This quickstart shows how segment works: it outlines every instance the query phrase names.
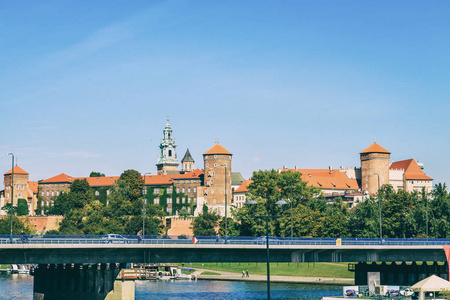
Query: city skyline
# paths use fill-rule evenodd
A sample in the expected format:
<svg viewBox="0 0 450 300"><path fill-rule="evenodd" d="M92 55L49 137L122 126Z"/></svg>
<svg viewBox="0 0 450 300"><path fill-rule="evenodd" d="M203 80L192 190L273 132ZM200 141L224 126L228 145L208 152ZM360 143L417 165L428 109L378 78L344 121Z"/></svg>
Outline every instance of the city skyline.
<svg viewBox="0 0 450 300"><path fill-rule="evenodd" d="M194 159L196 168L202 168L202 155L218 141L233 154L232 168L248 179L255 170L298 166L302 168L359 167L359 152L369 146L374 140L392 153L390 162L412 158L424 164L426 174L433 178L435 183L450 182L446 153L450 146L447 137L450 125L446 121L446 114L450 109L448 80L450 63L447 54L450 47L445 30L450 24L447 15L450 5L442 0L431 3L379 1L375 4L356 1L297 2L251 1L246 2L170 1L138 2L38 2L27 1L20 3L5 3L0 11L1 37L0 80L3 125L1 151L14 153L19 166L30 173L30 180L45 179L63 173L76 177L87 176L94 170L114 177L129 169L155 174L160 141L166 118L170 118L179 161L188 147ZM11 156L3 156L0 165L4 173L11 169Z"/></svg>

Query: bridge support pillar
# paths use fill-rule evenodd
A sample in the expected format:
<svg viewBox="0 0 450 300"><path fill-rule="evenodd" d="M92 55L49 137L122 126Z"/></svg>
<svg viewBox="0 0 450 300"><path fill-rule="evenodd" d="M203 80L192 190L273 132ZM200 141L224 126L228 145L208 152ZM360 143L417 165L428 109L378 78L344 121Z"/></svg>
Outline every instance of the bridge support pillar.
<svg viewBox="0 0 450 300"><path fill-rule="evenodd" d="M124 282L115 279L120 271L120 266L116 267L115 263L107 264L73 264L47 265L43 264L34 269L33 273L34 277L33 296L33 300L54 300L52 299L71 300L79 299L88 300L134 300L134 281L128 281Z"/></svg>

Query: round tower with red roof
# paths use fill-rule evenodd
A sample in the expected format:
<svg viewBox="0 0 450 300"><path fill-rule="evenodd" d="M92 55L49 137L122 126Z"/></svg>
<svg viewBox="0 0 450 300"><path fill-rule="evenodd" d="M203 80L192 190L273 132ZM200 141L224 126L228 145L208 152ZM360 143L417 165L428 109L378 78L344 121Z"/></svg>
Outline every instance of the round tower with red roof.
<svg viewBox="0 0 450 300"><path fill-rule="evenodd" d="M375 195L378 193L378 189L385 184L389 184L389 168L390 152L375 142L360 153L361 165L361 187L363 191L368 191L370 195Z"/></svg>
<svg viewBox="0 0 450 300"><path fill-rule="evenodd" d="M225 215L225 196L227 199L227 209L229 212L232 197L231 188L231 171L232 153L230 152L217 142L216 145L203 154L204 162L204 170L205 174L204 181L205 186L204 195L205 202L208 207L215 209L223 216Z"/></svg>

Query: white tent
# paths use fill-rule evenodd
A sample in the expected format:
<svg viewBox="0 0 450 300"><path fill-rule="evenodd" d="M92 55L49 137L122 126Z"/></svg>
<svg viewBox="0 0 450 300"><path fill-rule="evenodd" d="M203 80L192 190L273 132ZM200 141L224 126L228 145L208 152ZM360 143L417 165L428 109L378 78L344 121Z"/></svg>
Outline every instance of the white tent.
<svg viewBox="0 0 450 300"><path fill-rule="evenodd" d="M449 290L450 290L450 282L442 278L435 275L426 278L410 287L410 289L414 291L419 292L419 300L424 299L424 293L427 292L433 292L433 295L436 291Z"/></svg>

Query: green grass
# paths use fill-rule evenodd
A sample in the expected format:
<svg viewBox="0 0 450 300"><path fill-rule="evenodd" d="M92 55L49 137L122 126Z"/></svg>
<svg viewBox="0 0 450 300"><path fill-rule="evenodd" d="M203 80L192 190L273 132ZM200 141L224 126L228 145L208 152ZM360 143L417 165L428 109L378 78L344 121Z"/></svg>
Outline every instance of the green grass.
<svg viewBox="0 0 450 300"><path fill-rule="evenodd" d="M10 265L8 264L0 264L0 269L9 269Z"/></svg>
<svg viewBox="0 0 450 300"><path fill-rule="evenodd" d="M312 277L344 278L354 278L354 273L349 271L348 270L348 263L271 263L270 270L271 275L289 276ZM196 269L198 268L203 269L240 273L244 270L248 270L250 275L255 274L266 275L266 263L193 263L188 267Z"/></svg>
<svg viewBox="0 0 450 300"><path fill-rule="evenodd" d="M205 271L200 274L202 275L221 275L221 274L209 271Z"/></svg>

